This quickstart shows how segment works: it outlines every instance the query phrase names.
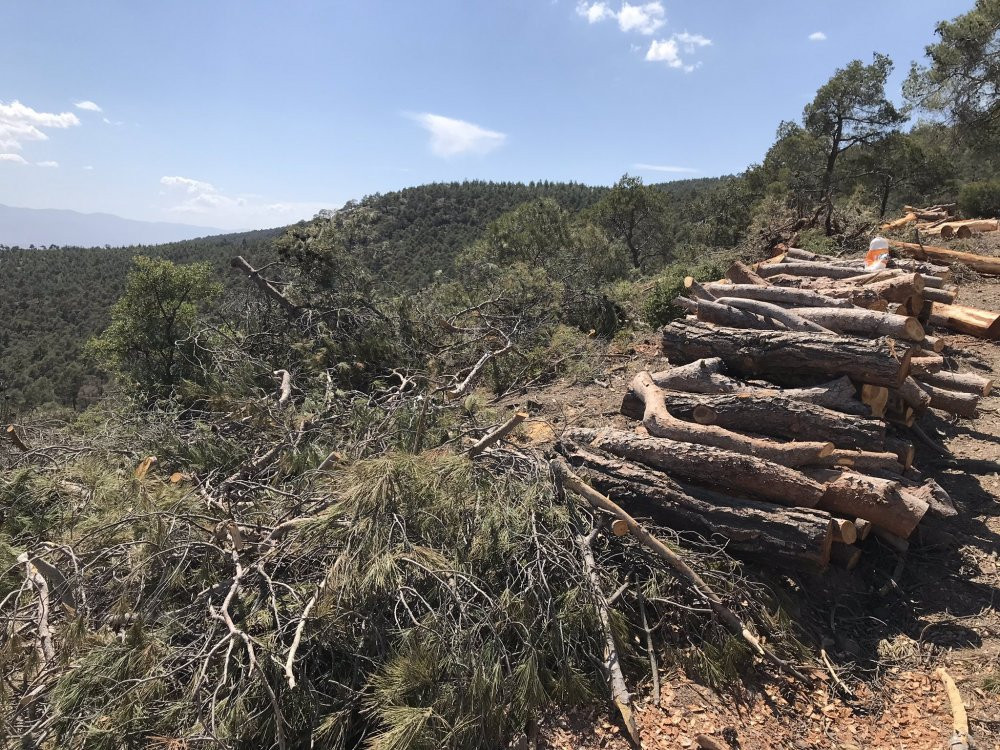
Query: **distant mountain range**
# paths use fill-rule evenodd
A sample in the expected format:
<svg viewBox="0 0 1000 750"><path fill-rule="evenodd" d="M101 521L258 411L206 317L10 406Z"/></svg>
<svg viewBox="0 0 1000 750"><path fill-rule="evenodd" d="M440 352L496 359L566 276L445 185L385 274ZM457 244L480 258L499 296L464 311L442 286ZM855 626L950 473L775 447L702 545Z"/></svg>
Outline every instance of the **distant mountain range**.
<svg viewBox="0 0 1000 750"><path fill-rule="evenodd" d="M173 242L225 233L222 229L165 222L149 222L127 219L106 213L82 213L70 210L54 209L36 209L13 207L0 204L0 245L23 247L56 245L87 247L145 245Z"/></svg>

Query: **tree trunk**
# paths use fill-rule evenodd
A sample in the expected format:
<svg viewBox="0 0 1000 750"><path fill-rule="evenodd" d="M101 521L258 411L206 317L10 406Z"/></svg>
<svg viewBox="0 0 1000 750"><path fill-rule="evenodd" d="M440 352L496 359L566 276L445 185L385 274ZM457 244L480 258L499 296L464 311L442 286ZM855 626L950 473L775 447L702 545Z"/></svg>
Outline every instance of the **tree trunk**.
<svg viewBox="0 0 1000 750"><path fill-rule="evenodd" d="M833 333L829 329L788 309L784 308L772 303L736 297L724 297L718 299L719 304L725 304L738 309L780 322L787 330L800 331L808 331L822 333Z"/></svg>
<svg viewBox="0 0 1000 750"><path fill-rule="evenodd" d="M698 320L716 325L737 328L764 330L775 330L780 327L771 320L766 319L750 311L740 309L730 305L699 298L694 301L694 311ZM680 303L686 307L685 303Z"/></svg>
<svg viewBox="0 0 1000 750"><path fill-rule="evenodd" d="M783 565L824 567L828 561L831 536L831 519L828 513L809 509L788 508L769 503L732 497L699 488L683 488L665 474L594 451L573 448L566 450L570 463L585 470L584 475L596 488L635 515L649 516L656 522L677 530L693 531L708 539L719 536L727 540L726 549L736 553L755 556Z"/></svg>
<svg viewBox="0 0 1000 750"><path fill-rule="evenodd" d="M888 480L847 471L831 469L811 469L804 472L809 477L824 484L824 492L818 507L833 513L851 518L857 517L869 520L876 526L904 538L908 537L927 511L929 505L921 499L901 493L899 483Z"/></svg>
<svg viewBox="0 0 1000 750"><path fill-rule="evenodd" d="M706 290L718 297L736 297L795 307L807 307L852 308L850 300L831 297L809 290L785 287L771 286L759 286L744 284L732 284L713 283L705 285Z"/></svg>
<svg viewBox="0 0 1000 750"><path fill-rule="evenodd" d="M632 381L630 390L644 405L642 423L651 436L692 443L712 446L732 451L741 452L788 466L812 464L832 454L834 447L830 442L795 442L783 443L744 435L712 425L685 422L671 415L665 406L665 394L652 380L649 372L639 372Z"/></svg>
<svg viewBox="0 0 1000 750"><path fill-rule="evenodd" d="M796 314L812 321L832 331L863 334L873 336L890 336L907 340L921 342L925 336L924 329L916 317L899 315L863 309L836 309L817 307L802 307L791 310Z"/></svg>
<svg viewBox="0 0 1000 750"><path fill-rule="evenodd" d="M837 447L868 451L883 451L885 444L885 424L878 420L847 416L839 412L810 403L786 398L782 391L772 391L765 394L745 393L712 395L683 393L672 391L665 394L666 408L674 417L707 425L715 425L732 431L796 440L812 439L831 442ZM645 408L641 400L629 390L624 397L621 410L626 417L642 420Z"/></svg>
<svg viewBox="0 0 1000 750"><path fill-rule="evenodd" d="M701 323L682 323L674 322L662 328L662 348L668 359L681 364L707 357L721 357L729 370L746 375L763 376L775 381L788 381L796 376L847 375L858 382L897 387L908 375L910 351L887 339L870 340L838 335L784 331L760 331L717 327L713 328Z"/></svg>
<svg viewBox="0 0 1000 750"><path fill-rule="evenodd" d="M960 392L975 394L979 396L988 396L992 389L992 380L973 373L958 373L941 371L939 372L926 372L915 376L919 381L928 385Z"/></svg>
<svg viewBox="0 0 1000 750"><path fill-rule="evenodd" d="M759 274L766 279L779 275L785 275L828 278L841 280L855 277L859 275L856 268L833 265L829 263L806 261L789 261L759 268Z"/></svg>
<svg viewBox="0 0 1000 750"><path fill-rule="evenodd" d="M619 430L574 428L566 432L569 439L582 441L593 447L698 484L738 495L748 494L785 505L804 507L815 507L823 497L825 490L823 485L788 467L753 456L708 446L681 442L663 438L647 437Z"/></svg>

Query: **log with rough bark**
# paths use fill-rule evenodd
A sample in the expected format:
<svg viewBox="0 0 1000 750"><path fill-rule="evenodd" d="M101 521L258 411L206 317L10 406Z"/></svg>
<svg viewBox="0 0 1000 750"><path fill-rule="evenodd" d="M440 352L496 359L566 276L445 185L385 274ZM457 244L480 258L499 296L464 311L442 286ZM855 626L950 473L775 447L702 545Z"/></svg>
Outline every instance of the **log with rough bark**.
<svg viewBox="0 0 1000 750"><path fill-rule="evenodd" d="M685 278L683 283L685 288L690 292L691 296L697 299L710 301L714 299L714 295L708 292L703 285L692 277L689 276Z"/></svg>
<svg viewBox="0 0 1000 750"><path fill-rule="evenodd" d="M824 495L824 485L793 469L754 456L704 445L699 445L662 438L640 436L631 432L609 429L574 428L567 431L567 437L571 440L583 443L625 459L637 462L693 483L741 496L747 494L784 505L804 507L815 507Z"/></svg>
<svg viewBox="0 0 1000 750"><path fill-rule="evenodd" d="M700 488L685 488L663 473L609 455L575 446L563 446L569 460L598 489L634 515L647 516L673 529L697 532L706 538L720 536L727 540L727 549L737 553L757 556L786 565L824 567L828 561L831 535L831 516L823 511L787 507L764 502L732 497Z"/></svg>
<svg viewBox="0 0 1000 750"><path fill-rule="evenodd" d="M800 289L806 289L828 296L847 300L857 306L869 309L884 309L888 303L905 303L915 296L921 294L925 286L921 276L915 273L898 275L864 284L856 284L828 278L812 279L801 277L783 277L789 281L785 284L790 284ZM776 284L782 277L775 276L770 279Z"/></svg>
<svg viewBox="0 0 1000 750"><path fill-rule="evenodd" d="M922 387L912 376L906 378L897 390L898 393L905 403L919 413L924 411L932 405L932 398L924 387Z"/></svg>
<svg viewBox="0 0 1000 750"><path fill-rule="evenodd" d="M919 259L927 258L948 263L961 263L968 266L979 273L996 275L1000 274L1000 258L953 250L948 248L904 242L890 240L890 246L900 250Z"/></svg>
<svg viewBox="0 0 1000 750"><path fill-rule="evenodd" d="M762 393L698 394L670 391L665 394L666 409L677 418L706 425L714 425L733 431L797 440L819 440L832 442L836 447L867 451L883 451L885 444L885 425L879 420L851 416L807 402L787 398L781 390ZM641 420L645 409L643 402L630 390L624 396L621 413L631 418Z"/></svg>
<svg viewBox="0 0 1000 750"><path fill-rule="evenodd" d="M686 422L670 414L665 405L665 392L656 385L648 372L639 372L633 380L629 389L644 405L642 421L649 434L656 437L721 448L726 450L742 452L787 466L798 466L815 463L832 454L835 446L829 442L789 442L785 443L748 436L713 425Z"/></svg>
<svg viewBox="0 0 1000 750"><path fill-rule="evenodd" d="M988 396L992 389L992 380L973 373L960 373L941 371L921 373L916 377L919 381L928 385L960 392L971 393L980 396Z"/></svg>
<svg viewBox="0 0 1000 750"><path fill-rule="evenodd" d="M940 225L939 229L942 238L947 240L956 237L960 239L965 239L973 236L973 233L988 232L995 232L1000 230L1000 222L995 219L971 219L967 220L948 222Z"/></svg>
<svg viewBox="0 0 1000 750"><path fill-rule="evenodd" d="M891 435L886 437L886 450L895 454L902 465L904 471L910 470L915 454L915 447L912 442Z"/></svg>
<svg viewBox="0 0 1000 750"><path fill-rule="evenodd" d="M914 377L920 380L929 374L933 374L941 371L945 364L943 356L932 354L922 354L911 357L911 371Z"/></svg>
<svg viewBox="0 0 1000 750"><path fill-rule="evenodd" d="M827 296L810 290L786 287L772 286L760 286L745 284L730 284L713 283L705 285L706 290L718 297L737 297L747 299L753 299L791 307L816 307L849 308L853 306L850 300Z"/></svg>
<svg viewBox="0 0 1000 750"><path fill-rule="evenodd" d="M952 305L957 297L957 288L931 288L925 287L921 295L924 301Z"/></svg>
<svg viewBox="0 0 1000 750"><path fill-rule="evenodd" d="M879 472L887 472L900 475L904 472L904 468L896 453L883 451L876 452L856 450L837 449L828 459L832 466L856 471L860 473Z"/></svg>
<svg viewBox="0 0 1000 750"><path fill-rule="evenodd" d="M926 391L930 398L929 407L941 410L963 417L974 417L981 397L973 393L950 390L925 383L921 387Z"/></svg>
<svg viewBox="0 0 1000 750"><path fill-rule="evenodd" d="M858 275L857 269L849 267L839 266L833 264L813 261L797 261L793 260L767 266L763 266L758 269L758 273L766 279L779 275L803 276L836 279L847 279Z"/></svg>
<svg viewBox="0 0 1000 750"><path fill-rule="evenodd" d="M829 330L847 333L858 333L873 336L890 336L920 343L925 337L925 331L917 318L863 309L839 309L816 307L793 308L792 312L819 324Z"/></svg>
<svg viewBox="0 0 1000 750"><path fill-rule="evenodd" d="M772 319L779 322L788 330L799 331L809 331L821 333L832 333L829 329L793 311L772 303L756 300L734 297L723 297L716 300L721 304L729 305L743 311L752 313L762 317Z"/></svg>
<svg viewBox="0 0 1000 750"><path fill-rule="evenodd" d="M812 404L847 414L866 416L870 414L869 408L858 400L856 390L850 379L845 376L815 387L779 389L751 385L723 374L724 364L720 358L708 358L652 374L653 381L662 388L690 393L715 394L738 393L765 398L778 397Z"/></svg>
<svg viewBox="0 0 1000 750"><path fill-rule="evenodd" d="M824 493L818 507L836 514L852 518L863 518L870 521L876 526L904 538L908 537L928 510L928 504L920 498L901 492L901 486L898 482L848 471L832 469L811 469L803 471L806 475L824 485Z"/></svg>
<svg viewBox="0 0 1000 750"><path fill-rule="evenodd" d="M1000 313L972 307L935 302L930 314L929 321L934 325L948 328L963 333L982 338L995 339L1000 337Z"/></svg>
<svg viewBox="0 0 1000 750"><path fill-rule="evenodd" d="M739 261L735 261L729 268L724 276L735 284L743 284L759 286L768 286L769 282L743 263Z"/></svg>
<svg viewBox="0 0 1000 750"><path fill-rule="evenodd" d="M774 322L752 312L719 302L696 297L694 301L694 311L698 320L716 325L737 328L772 330L780 328ZM682 306L688 306L681 301Z"/></svg>
<svg viewBox="0 0 1000 750"><path fill-rule="evenodd" d="M701 322L684 323L674 322L662 328L662 345L664 353L670 361L682 364L708 357L721 357L729 370L746 375L764 376L776 382L786 382L799 376L847 375L859 382L896 387L909 375L911 350L885 338L871 340L839 335L785 331L761 331L709 326Z"/></svg>

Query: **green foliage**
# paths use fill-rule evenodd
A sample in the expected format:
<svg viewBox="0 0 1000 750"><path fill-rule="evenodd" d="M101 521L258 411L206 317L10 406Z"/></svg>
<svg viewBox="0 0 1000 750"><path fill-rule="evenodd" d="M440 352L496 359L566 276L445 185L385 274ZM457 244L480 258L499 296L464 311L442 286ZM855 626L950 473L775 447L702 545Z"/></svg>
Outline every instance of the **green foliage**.
<svg viewBox="0 0 1000 750"><path fill-rule="evenodd" d="M974 182L963 185L960 191L958 200L959 206L964 215L973 218L990 218L1000 216L1000 180Z"/></svg>
<svg viewBox="0 0 1000 750"><path fill-rule="evenodd" d="M195 379L203 368L199 360L203 355L195 340L198 306L210 302L221 290L221 285L212 280L211 266L204 263L179 266L167 260L139 256L135 260L135 270L128 274L124 293L112 308L110 326L90 344L90 350L105 370L113 374L122 384L134 389L141 395L150 398L168 396L182 379Z"/></svg>
<svg viewBox="0 0 1000 750"><path fill-rule="evenodd" d="M973 9L951 20L939 23L936 30L939 40L925 49L930 62L926 67L914 63L903 91L909 100L928 111L943 114L958 127L960 134L986 152L994 151L1000 131L1000 0L977 0Z"/></svg>
<svg viewBox="0 0 1000 750"><path fill-rule="evenodd" d="M648 292L643 292L645 300L642 310L643 319L652 327L659 327L685 314L684 309L674 304L677 297L686 295L684 284L685 277L690 276L700 282L715 281L723 277L727 266L724 262L717 260L709 260L697 264L687 263L676 263L658 276Z"/></svg>
<svg viewBox="0 0 1000 750"><path fill-rule="evenodd" d="M633 267L637 269L661 266L668 256L663 221L666 213L667 197L663 192L643 184L641 178L625 174L593 208L590 213L594 220L606 233L612 241L623 244Z"/></svg>

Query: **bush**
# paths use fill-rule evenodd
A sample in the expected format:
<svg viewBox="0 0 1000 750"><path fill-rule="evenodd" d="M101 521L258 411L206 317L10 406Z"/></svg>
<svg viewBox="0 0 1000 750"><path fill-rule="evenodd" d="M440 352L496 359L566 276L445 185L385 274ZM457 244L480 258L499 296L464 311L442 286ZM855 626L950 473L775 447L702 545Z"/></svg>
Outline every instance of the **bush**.
<svg viewBox="0 0 1000 750"><path fill-rule="evenodd" d="M700 281L715 281L723 276L726 269L724 263L718 260L709 260L694 266L679 263L671 266L657 278L653 286L642 303L642 315L645 322L654 327L659 327L683 315L685 310L673 304L674 300L685 293L683 282L686 276L691 276Z"/></svg>
<svg viewBox="0 0 1000 750"><path fill-rule="evenodd" d="M991 218L1000 216L1000 180L967 183L962 187L959 194L958 203L963 215L970 218Z"/></svg>

